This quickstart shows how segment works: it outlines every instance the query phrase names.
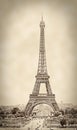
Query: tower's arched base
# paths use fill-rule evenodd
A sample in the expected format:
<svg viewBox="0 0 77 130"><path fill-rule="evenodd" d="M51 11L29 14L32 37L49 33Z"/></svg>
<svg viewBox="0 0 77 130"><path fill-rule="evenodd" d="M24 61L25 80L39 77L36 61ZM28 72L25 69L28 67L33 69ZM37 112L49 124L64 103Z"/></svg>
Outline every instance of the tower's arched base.
<svg viewBox="0 0 77 130"><path fill-rule="evenodd" d="M51 106L51 107L55 113L56 110L57 111L59 111L59 108L55 100L55 95L54 94L52 95L47 95L49 96L45 95L46 96L42 95L37 95L39 96L35 95L31 94L33 95L30 95L30 97L29 101L26 106L25 111L25 115L30 116L34 107L37 105L42 104L46 104L50 106Z"/></svg>

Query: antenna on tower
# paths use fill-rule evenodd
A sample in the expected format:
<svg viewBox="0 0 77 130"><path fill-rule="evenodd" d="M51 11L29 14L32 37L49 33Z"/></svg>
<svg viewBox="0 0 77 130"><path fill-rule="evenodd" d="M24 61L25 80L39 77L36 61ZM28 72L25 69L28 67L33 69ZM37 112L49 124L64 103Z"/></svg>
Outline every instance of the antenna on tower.
<svg viewBox="0 0 77 130"><path fill-rule="evenodd" d="M43 14L42 12L41 19L43 22Z"/></svg>
<svg viewBox="0 0 77 130"><path fill-rule="evenodd" d="M43 20L43 14L42 16L42 22Z"/></svg>

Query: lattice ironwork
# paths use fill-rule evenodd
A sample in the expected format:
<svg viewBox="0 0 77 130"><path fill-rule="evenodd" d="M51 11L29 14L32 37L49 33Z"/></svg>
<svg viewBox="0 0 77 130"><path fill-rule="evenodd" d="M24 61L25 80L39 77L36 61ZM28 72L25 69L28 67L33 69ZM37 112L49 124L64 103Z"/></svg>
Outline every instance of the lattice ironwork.
<svg viewBox="0 0 77 130"><path fill-rule="evenodd" d="M49 81L49 76L47 71L46 58L45 43L45 36L44 32L45 24L43 20L43 17L40 23L40 40L39 55L38 68L36 78L36 80L32 94L31 93L30 98L25 110L25 113L28 115L30 115L34 107L39 104L44 103L48 104L49 105L53 108L54 111L58 111L59 109L59 108L56 101L55 100L55 96L52 92L51 87ZM41 83L45 83L45 87L46 87L47 94L41 94L39 93L40 89L40 87Z"/></svg>

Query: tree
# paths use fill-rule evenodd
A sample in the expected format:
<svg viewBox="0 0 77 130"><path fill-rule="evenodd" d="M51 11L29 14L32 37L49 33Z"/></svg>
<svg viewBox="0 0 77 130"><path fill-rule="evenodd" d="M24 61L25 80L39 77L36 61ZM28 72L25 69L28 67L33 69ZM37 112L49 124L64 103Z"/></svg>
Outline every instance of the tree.
<svg viewBox="0 0 77 130"><path fill-rule="evenodd" d="M76 119L70 119L68 122L69 125L72 125L77 123Z"/></svg>
<svg viewBox="0 0 77 130"><path fill-rule="evenodd" d="M77 113L77 109L72 108L70 111L70 112L73 116L74 118Z"/></svg>
<svg viewBox="0 0 77 130"><path fill-rule="evenodd" d="M64 118L60 120L60 123L63 128L66 124L66 119Z"/></svg>
<svg viewBox="0 0 77 130"><path fill-rule="evenodd" d="M57 116L61 115L61 112L57 111L54 113L54 116L59 117Z"/></svg>
<svg viewBox="0 0 77 130"><path fill-rule="evenodd" d="M11 113L14 114L16 114L21 110L17 107L16 107L12 109Z"/></svg>
<svg viewBox="0 0 77 130"><path fill-rule="evenodd" d="M64 110L61 109L60 111L62 114L63 116L64 114Z"/></svg>
<svg viewBox="0 0 77 130"><path fill-rule="evenodd" d="M1 108L0 109L0 118L4 119L6 116L5 112L7 112Z"/></svg>

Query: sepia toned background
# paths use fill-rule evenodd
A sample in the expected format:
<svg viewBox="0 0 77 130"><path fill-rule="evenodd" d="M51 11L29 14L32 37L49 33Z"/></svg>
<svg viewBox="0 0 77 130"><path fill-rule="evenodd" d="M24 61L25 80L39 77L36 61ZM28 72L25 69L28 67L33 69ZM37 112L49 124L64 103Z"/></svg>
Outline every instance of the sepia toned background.
<svg viewBox="0 0 77 130"><path fill-rule="evenodd" d="M43 15L45 23L45 37L46 55L47 61L48 73L50 76L50 81L53 93L55 93L57 102L60 102L77 104L76 97L77 99L77 0L23 0L0 0L0 105L7 105L26 104L28 100L29 96L33 89L35 81L35 75L37 74L37 70L39 53L40 31L39 25L41 18L42 14Z"/></svg>

